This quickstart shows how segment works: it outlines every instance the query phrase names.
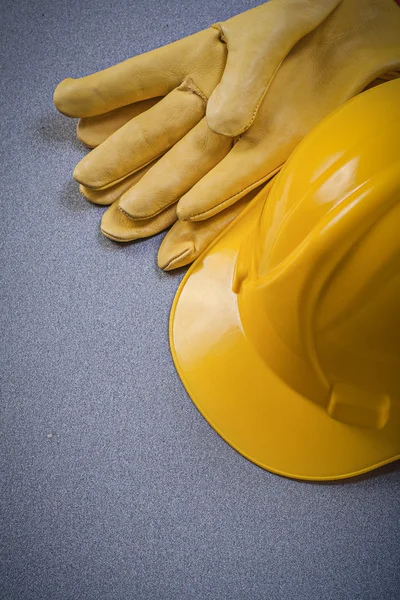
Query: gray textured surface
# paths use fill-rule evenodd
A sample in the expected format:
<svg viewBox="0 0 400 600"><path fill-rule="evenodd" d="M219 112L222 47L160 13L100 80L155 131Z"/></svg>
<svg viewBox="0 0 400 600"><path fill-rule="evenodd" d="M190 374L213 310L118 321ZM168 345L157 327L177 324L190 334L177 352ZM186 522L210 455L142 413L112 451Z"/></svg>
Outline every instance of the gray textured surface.
<svg viewBox="0 0 400 600"><path fill-rule="evenodd" d="M0 597L6 600L84 599L203 600L396 600L400 599L399 516L400 467L396 465L351 482L325 485L299 483L263 472L230 449L198 414L181 385L170 356L167 335L169 309L182 273L170 275L158 271L154 261L160 237L122 248L101 237L98 226L102 210L86 203L71 180L72 168L85 152L74 139L74 124L56 113L51 101L53 88L63 77L83 75L195 31L256 4L249 0L205 0L201 3L113 0L96 3L85 0L30 2L2 2L1 27L1 255L1 499L2 511Z"/></svg>

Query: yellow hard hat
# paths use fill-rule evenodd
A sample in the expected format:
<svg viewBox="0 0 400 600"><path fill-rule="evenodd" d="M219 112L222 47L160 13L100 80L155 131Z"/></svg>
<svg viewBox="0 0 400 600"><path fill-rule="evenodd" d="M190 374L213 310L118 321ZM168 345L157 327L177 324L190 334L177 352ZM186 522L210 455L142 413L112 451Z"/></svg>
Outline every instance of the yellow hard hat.
<svg viewBox="0 0 400 600"><path fill-rule="evenodd" d="M354 476L400 458L400 80L394 80L360 94L321 122L300 144L277 177L259 195L246 212L194 263L180 286L171 312L170 339L175 365L194 403L213 428L241 454L265 469L293 478L321 480Z"/></svg>

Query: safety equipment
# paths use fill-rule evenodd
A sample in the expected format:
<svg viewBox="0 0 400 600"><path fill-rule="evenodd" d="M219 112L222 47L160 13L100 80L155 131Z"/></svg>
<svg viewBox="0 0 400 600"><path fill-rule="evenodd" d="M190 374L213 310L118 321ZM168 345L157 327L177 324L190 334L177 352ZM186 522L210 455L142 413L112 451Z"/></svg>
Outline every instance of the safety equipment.
<svg viewBox="0 0 400 600"><path fill-rule="evenodd" d="M133 220L118 209L118 201L114 203L103 215L101 227L103 232L111 239L118 242L123 242L148 237L173 225L171 229L164 238L159 248L157 263L160 268L167 271L181 267L193 262L201 253L241 212L257 194L260 188L256 188L233 205L205 221L194 222L178 220L176 216L176 204L173 205L153 218L142 220Z"/></svg>
<svg viewBox="0 0 400 600"><path fill-rule="evenodd" d="M321 122L299 145L277 177L258 196L242 214L193 265L180 285L171 313L170 338L174 362L188 392L204 417L229 444L256 464L275 473L301 479L337 479L357 475L400 458L400 80L382 84L359 95Z"/></svg>
<svg viewBox="0 0 400 600"><path fill-rule="evenodd" d="M145 161L143 154L153 153L156 144L160 156L205 114L207 94L212 94L206 110L215 130L232 136L243 132L254 119L261 101L276 70L284 57L297 42L330 13L340 0L318 1L312 5L306 0L274 0L205 31L102 72L76 81L66 80L57 87L54 98L57 108L64 114L81 117L77 129L78 138L89 148L97 147L119 128L141 114L143 118L132 121L133 129L126 129L117 145L126 146L126 141L136 137L136 146L130 150L142 165ZM163 269L175 268L193 261L204 248L247 204L254 194L249 194L235 206L210 220L207 224L177 223L160 249L158 263ZM144 219L132 219L115 206L103 217L102 232L115 241L129 241L157 233L173 224L177 220L176 207L167 207L163 212ZM210 160L203 161L202 172L197 168L202 156L193 155L193 182L223 158L232 146L232 139L213 134L204 120L190 138L192 150L204 140ZM137 183L156 162L152 160L122 180L114 173L117 183L105 188L80 184L80 191L89 201L102 205L109 205ZM120 152L102 147L110 159L120 169ZM171 178L165 176L169 163L165 160L161 166L161 179L171 187ZM182 181L185 192L191 184L187 179ZM153 173L150 181L156 182L158 174ZM171 189L168 195L177 194L179 190ZM163 103L157 94L166 95ZM152 190L161 195L164 190ZM169 153L170 164L174 153Z"/></svg>
<svg viewBox="0 0 400 600"><path fill-rule="evenodd" d="M152 113L151 130L157 129L156 134L168 132L174 134L173 124L174 112L179 111L179 127L182 133L188 118L188 132L193 121L198 122L204 113L204 101L210 100L207 112L211 127L217 132L229 136L240 135L251 125L275 72L284 58L298 41L319 25L342 0L318 0L311 3L307 0L273 0L174 43L128 60L113 67L78 80L66 79L56 89L54 98L57 108L67 116L78 117L92 117L151 98L166 97L160 108Z"/></svg>
<svg viewBox="0 0 400 600"><path fill-rule="evenodd" d="M267 23L266 12L272 6L287 7L287 14L276 9L280 19L292 23L300 13L289 3L272 1L235 18L235 35L228 39L229 45L227 65L220 86L216 87L224 69L226 53L219 37L213 39L220 54L209 52L209 40L219 32L212 28L170 46L139 57L98 74L79 80L60 84L55 93L56 105L66 113L84 116L111 109L125 103L170 92L152 107L126 123L78 164L74 175L92 197L100 190L102 204L107 196L106 190L135 174L136 179L117 201L117 205L104 219L101 230L111 238L122 240L134 239L145 220L155 234L177 218L194 222L210 218L229 207L276 173L305 134L325 116L381 74L400 67L400 11L397 5L387 0L344 0L338 3L315 2L310 4L317 13L323 7L325 19L316 27L322 13L306 22L315 26L309 34L302 37L286 56L265 90L252 126L237 139L212 131L209 126L219 131L209 113L204 117L207 99L215 88L219 98L225 97L221 90L234 80L235 65L249 65L249 57L235 50L235 60L229 60L232 39L249 39L248 31ZM247 44L254 63L262 62L258 33L254 38L255 46ZM164 80L172 72L191 77L170 91L179 81ZM237 86L238 90L244 73L237 66ZM190 69L182 73L182 55ZM230 32L229 21L222 25L222 31ZM236 112L232 111L229 117L234 123ZM278 36L285 49L290 45ZM276 37L270 32L271 40L278 44ZM157 157L157 162L145 171ZM176 215L172 207L177 202ZM246 25L240 28L241 18ZM243 89L250 89L245 82Z"/></svg>
<svg viewBox="0 0 400 600"><path fill-rule="evenodd" d="M81 185L81 193L90 201L100 205L114 204L104 215L102 221L102 231L110 238L118 242L127 242L156 234L172 225L170 230L161 243L158 254L158 266L165 270L171 270L189 264L199 256L202 252L241 212L257 194L261 186L252 191L231 206L206 220L195 222L177 220L175 204L153 218L140 220L133 220L118 209L118 199L124 192L137 183L140 179L155 163L153 162L142 170L141 174L135 174L115 185L102 191L92 190ZM112 127L118 128L121 115L117 115L113 122L98 118L86 132L86 144L90 139L92 144L101 143L101 136L110 136ZM377 78L370 86L380 85L385 80L381 78ZM392 72L386 75L387 79L394 78L400 74Z"/></svg>

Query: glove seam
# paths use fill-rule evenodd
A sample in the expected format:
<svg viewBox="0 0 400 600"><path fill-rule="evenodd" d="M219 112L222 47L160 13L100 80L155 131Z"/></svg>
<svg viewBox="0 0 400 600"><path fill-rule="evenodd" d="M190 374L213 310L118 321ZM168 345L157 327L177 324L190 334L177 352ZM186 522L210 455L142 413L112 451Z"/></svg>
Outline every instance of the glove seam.
<svg viewBox="0 0 400 600"><path fill-rule="evenodd" d="M233 204L232 200L238 200L242 197L248 192L275 176L277 172L281 169L284 163L283 163L274 170L270 172L265 176L259 179L235 194L217 204L203 212L198 213L190 216L187 220L194 220L198 217L202 216L202 217L206 216L211 212L225 204L229 202ZM214 215L211 213L210 217Z"/></svg>
<svg viewBox="0 0 400 600"><path fill-rule="evenodd" d="M95 191L102 191L108 189L113 186L120 183L124 180L133 175L137 174L138 172L146 167L154 161L155 161L161 157L172 148L172 146L166 150L162 151L162 152L145 163L134 169L128 173L113 181L105 184L100 187L94 188L89 188ZM81 185L85 185L80 182L78 181ZM87 184L86 187L90 187Z"/></svg>
<svg viewBox="0 0 400 600"><path fill-rule="evenodd" d="M282 60L272 75L269 81L258 100L253 112L251 118L249 122L246 126L244 131L241 133L243 133L249 129L253 123L256 117L259 110L259 108L266 95L271 84L277 72L281 66L283 62L283 60Z"/></svg>
<svg viewBox="0 0 400 600"><path fill-rule="evenodd" d="M202 91L194 82L191 77L186 77L179 87L178 88L178 89L182 89L182 91L188 91L195 94L200 97L206 107L208 100L207 96L202 92Z"/></svg>
<svg viewBox="0 0 400 600"><path fill-rule="evenodd" d="M163 267L162 266L163 270L164 270L168 269L173 263L182 258L186 255L189 254L191 254L191 249L186 249L179 254L174 257Z"/></svg>
<svg viewBox="0 0 400 600"><path fill-rule="evenodd" d="M125 216L132 220L141 221L153 218L157 216L177 202L177 200L173 200L172 202L167 205L163 207L158 211L154 213L144 216L136 216L134 217L128 213L120 206L118 206L118 210L122 212Z"/></svg>
<svg viewBox="0 0 400 600"><path fill-rule="evenodd" d="M228 44L228 42L222 27L222 24L219 22L212 24L211 27L212 28L216 29L219 33L219 37L222 42L226 44Z"/></svg>
<svg viewBox="0 0 400 600"><path fill-rule="evenodd" d="M106 237L111 240L113 241L127 243L134 241L136 240L134 239L141 239L139 238L135 238L127 240L125 239L114 236L106 232L101 227L100 229L101 233Z"/></svg>

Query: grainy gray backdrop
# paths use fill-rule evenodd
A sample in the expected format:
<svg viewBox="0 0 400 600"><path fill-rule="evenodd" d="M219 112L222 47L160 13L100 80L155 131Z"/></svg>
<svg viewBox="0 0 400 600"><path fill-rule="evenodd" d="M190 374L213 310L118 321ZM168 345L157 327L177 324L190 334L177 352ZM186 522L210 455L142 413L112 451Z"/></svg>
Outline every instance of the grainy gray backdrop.
<svg viewBox="0 0 400 600"><path fill-rule="evenodd" d="M290 481L260 470L226 445L196 411L179 380L170 357L167 334L169 310L183 272L170 275L157 270L155 257L161 236L129 246L119 246L101 237L98 226L102 210L85 202L70 177L75 163L86 154L74 137L74 123L58 114L52 106L52 90L63 77L84 75L186 35L256 5L250 0L157 1L11 0L2 2L0 25L1 69L1 315L1 497L2 510L0 597L5 600L399 600L400 596L400 467L395 465L351 482L321 485Z"/></svg>

